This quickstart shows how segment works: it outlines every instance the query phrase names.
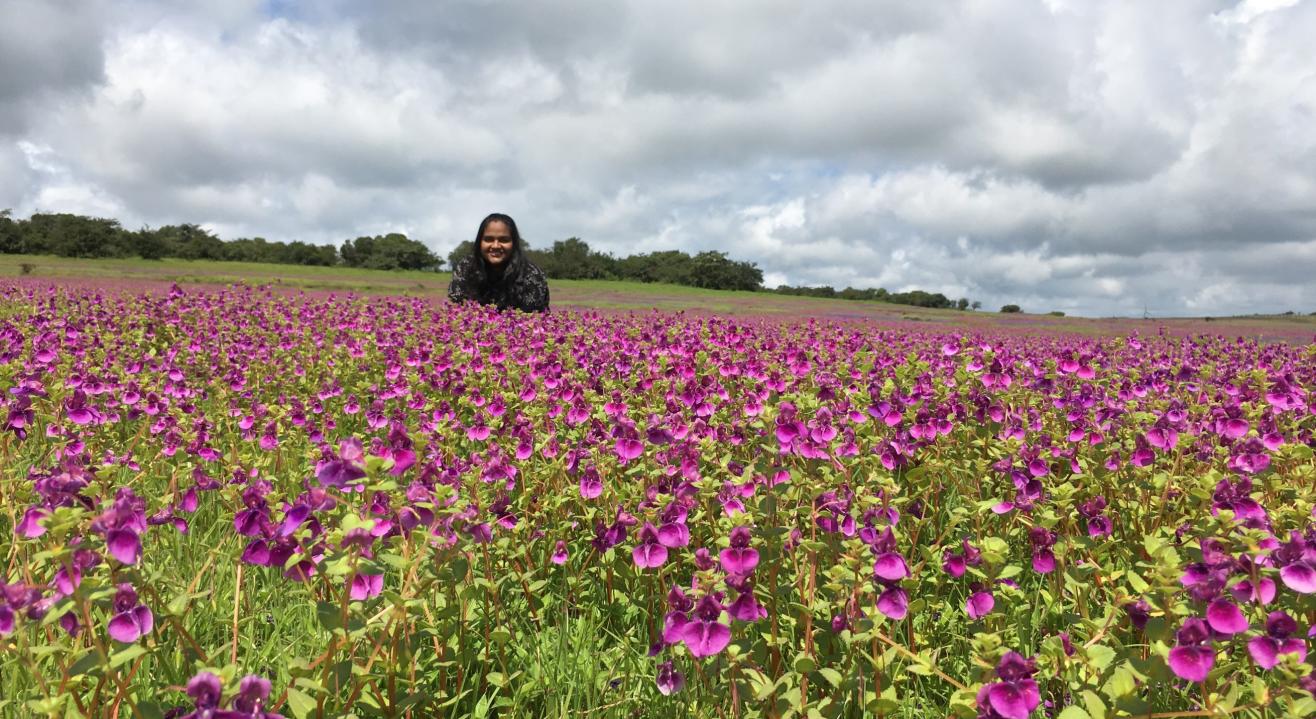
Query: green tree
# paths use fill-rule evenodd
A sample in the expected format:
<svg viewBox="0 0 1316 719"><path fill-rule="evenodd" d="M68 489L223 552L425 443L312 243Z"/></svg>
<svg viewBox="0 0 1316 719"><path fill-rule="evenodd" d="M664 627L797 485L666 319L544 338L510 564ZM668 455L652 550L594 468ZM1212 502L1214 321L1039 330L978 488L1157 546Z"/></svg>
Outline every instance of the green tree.
<svg viewBox="0 0 1316 719"><path fill-rule="evenodd" d="M168 255L190 260L225 260L226 252L223 241L209 231L196 224L186 223L179 225L170 225L162 227L157 231L169 246Z"/></svg>
<svg viewBox="0 0 1316 719"><path fill-rule="evenodd" d="M414 270L438 270L444 261L422 243L408 238L405 234L391 233L387 235L373 237L363 236L344 242L339 253L344 264L355 267L389 270L399 269Z"/></svg>
<svg viewBox="0 0 1316 719"><path fill-rule="evenodd" d="M11 210L6 209L0 212L0 253L9 254L16 254L22 252L23 237L19 223L11 219Z"/></svg>
<svg viewBox="0 0 1316 719"><path fill-rule="evenodd" d="M1000 310L1001 313L1019 313L1022 311L1020 306L1016 304L1008 304L1001 307Z"/></svg>
<svg viewBox="0 0 1316 719"><path fill-rule="evenodd" d="M167 241L157 232L143 227L134 233L130 233L129 242L132 252L143 259L152 260L159 260L166 256L169 249Z"/></svg>
<svg viewBox="0 0 1316 719"><path fill-rule="evenodd" d="M124 233L116 220L90 217L66 213L36 213L25 223L23 251L29 253L46 253L69 257L100 257L123 256L127 253L123 237Z"/></svg>

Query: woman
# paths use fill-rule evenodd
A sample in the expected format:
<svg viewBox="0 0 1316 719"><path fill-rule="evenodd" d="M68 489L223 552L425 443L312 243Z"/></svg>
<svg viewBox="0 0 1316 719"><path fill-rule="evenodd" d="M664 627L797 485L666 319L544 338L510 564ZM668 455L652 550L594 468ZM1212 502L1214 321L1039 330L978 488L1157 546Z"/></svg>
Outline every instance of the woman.
<svg viewBox="0 0 1316 719"><path fill-rule="evenodd" d="M513 219L505 214L495 213L489 215L481 222L471 255L457 262L454 267L447 297L453 302L474 301L504 309L512 308L527 312L545 312L549 305L549 293L546 278L542 271L525 257L518 229Z"/></svg>

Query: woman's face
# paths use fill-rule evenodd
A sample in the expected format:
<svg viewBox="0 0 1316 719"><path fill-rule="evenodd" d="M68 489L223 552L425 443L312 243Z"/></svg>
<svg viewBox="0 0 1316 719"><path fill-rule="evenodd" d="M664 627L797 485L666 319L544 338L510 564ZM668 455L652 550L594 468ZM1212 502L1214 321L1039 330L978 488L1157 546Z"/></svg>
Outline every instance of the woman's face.
<svg viewBox="0 0 1316 719"><path fill-rule="evenodd" d="M505 223L496 220L488 223L480 239L480 252L482 256L490 265L500 267L504 265L508 260L512 251L513 240L509 228Z"/></svg>

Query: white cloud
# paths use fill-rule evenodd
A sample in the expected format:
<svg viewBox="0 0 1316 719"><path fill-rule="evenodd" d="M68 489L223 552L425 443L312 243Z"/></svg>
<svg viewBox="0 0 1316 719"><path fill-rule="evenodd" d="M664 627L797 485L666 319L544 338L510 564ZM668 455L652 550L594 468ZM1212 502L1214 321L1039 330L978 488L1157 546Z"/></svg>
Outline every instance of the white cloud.
<svg viewBox="0 0 1316 719"><path fill-rule="evenodd" d="M405 230L443 252L469 237L481 217L493 210L512 213L536 247L574 235L605 251L716 250L759 263L769 283L921 289L1033 309L1096 314L1316 310L1316 295L1298 265L1310 266L1316 237L1316 89L1309 37L1316 36L1316 5L1273 0L1106 3L1006 0L937 3L843 0L828 2L509 2L436 4L415 0L311 4L162 0L68 4L12 0L0 12L42 13L46 20L24 37L0 29L0 207L113 214L127 225L199 222L225 235L335 242L363 233Z"/></svg>

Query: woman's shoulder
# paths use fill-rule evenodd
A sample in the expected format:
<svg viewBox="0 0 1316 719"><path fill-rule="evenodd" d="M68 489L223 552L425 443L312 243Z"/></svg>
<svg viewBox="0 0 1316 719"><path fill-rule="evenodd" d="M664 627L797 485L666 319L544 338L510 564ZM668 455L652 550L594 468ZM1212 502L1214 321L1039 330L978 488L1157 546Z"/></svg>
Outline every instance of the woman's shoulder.
<svg viewBox="0 0 1316 719"><path fill-rule="evenodd" d="M524 277L542 281L546 280L546 276L542 270L533 262L526 258L520 274Z"/></svg>

